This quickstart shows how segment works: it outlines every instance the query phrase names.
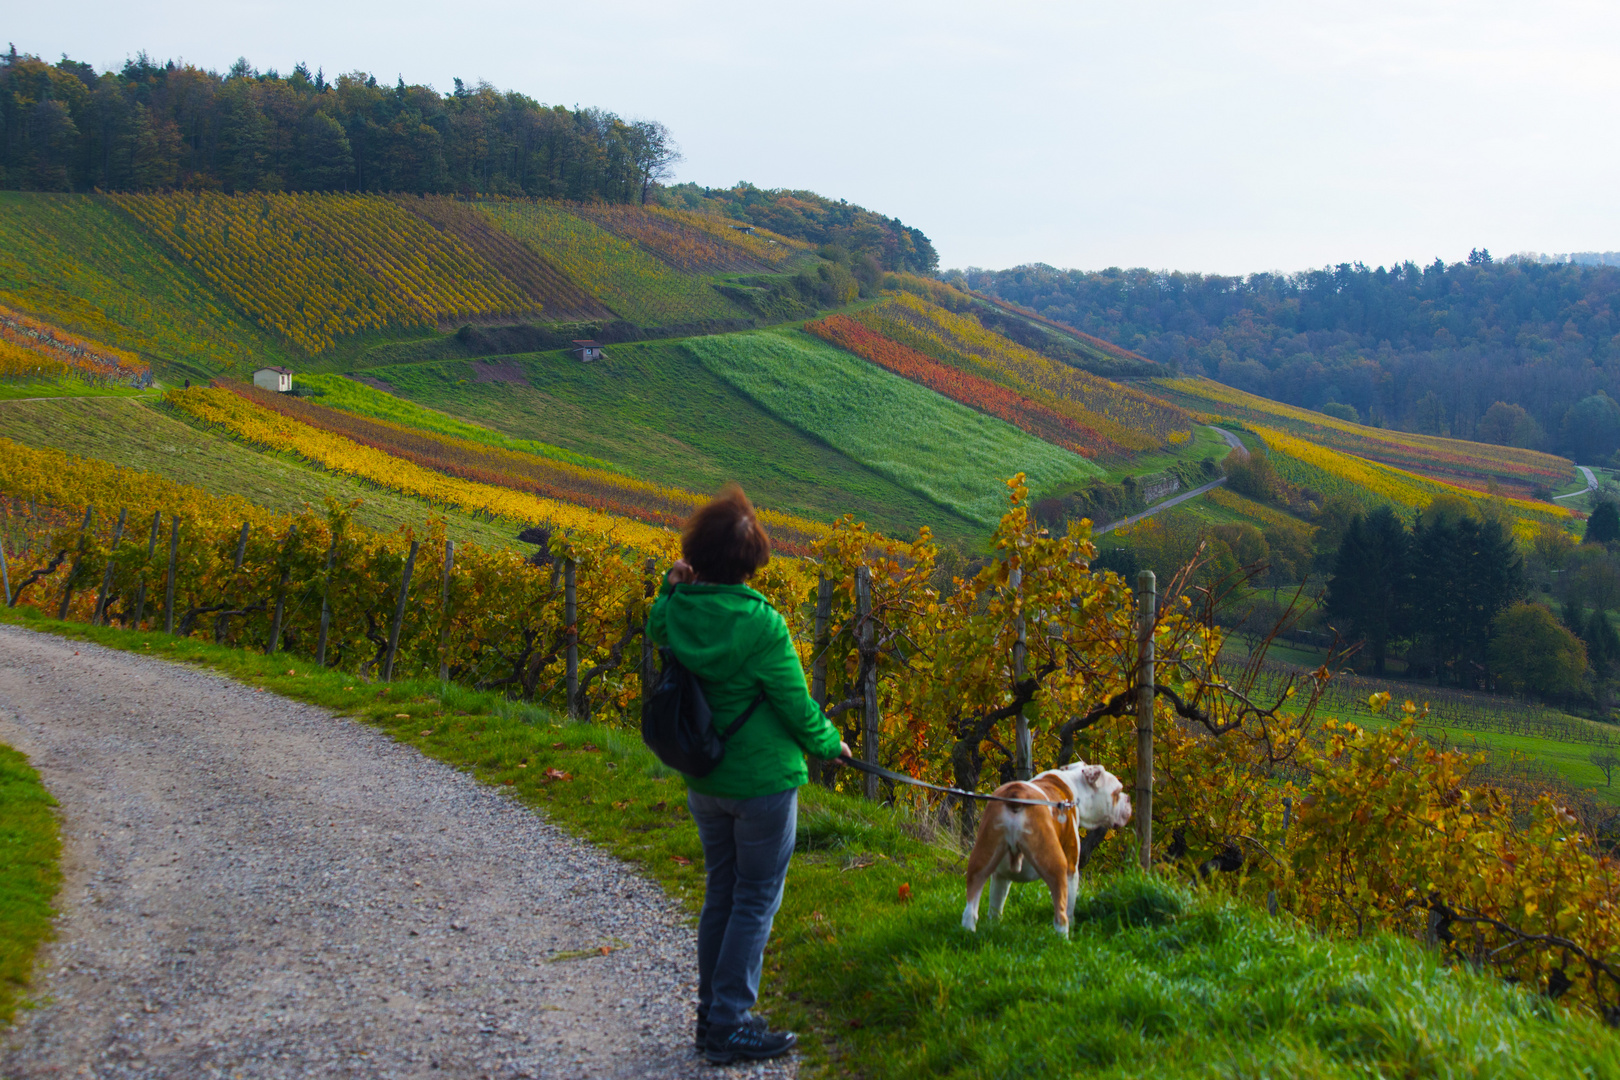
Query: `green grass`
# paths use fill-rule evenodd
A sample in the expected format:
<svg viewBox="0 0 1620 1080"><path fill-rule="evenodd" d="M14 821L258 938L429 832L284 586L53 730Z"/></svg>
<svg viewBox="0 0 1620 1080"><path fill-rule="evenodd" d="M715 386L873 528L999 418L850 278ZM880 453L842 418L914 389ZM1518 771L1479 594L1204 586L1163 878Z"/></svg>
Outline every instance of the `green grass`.
<svg viewBox="0 0 1620 1080"><path fill-rule="evenodd" d="M1442 966L1415 944L1381 935L1355 941L1325 939L1288 920L1161 880L1092 874L1083 881L1072 940L1051 934L1049 902L1038 884L1015 888L1003 923L982 922L975 936L960 929L962 859L952 843L920 838L927 830L914 818L811 786L802 790L799 843L766 962L761 1007L774 1022L801 1032L805 1075L989 1078L1029 1076L1144 1077L1463 1077L1620 1076L1620 1040L1593 1020L1486 976ZM284 654L271 658L157 634L57 623L27 608L0 618L127 650L206 666L273 692L361 718L426 753L503 787L562 826L636 864L694 914L702 900L701 848L684 806L684 785L646 752L632 732L565 722L544 710L433 681L371 686ZM567 780L547 781L551 767L569 774Z"/></svg>
<svg viewBox="0 0 1620 1080"><path fill-rule="evenodd" d="M535 455L581 466L619 472L624 470L608 462L534 440L510 437L485 426L468 423L342 376L317 374L299 376L300 385L320 391L316 404L502 449Z"/></svg>
<svg viewBox="0 0 1620 1080"><path fill-rule="evenodd" d="M1041 441L1001 420L989 417L797 330L785 329L687 340L684 347L715 374L731 383L772 413L807 434L820 439L901 486L965 518L993 527L1007 508L1005 480L1022 471L1035 495L1100 474L1102 469L1078 455Z"/></svg>
<svg viewBox="0 0 1620 1080"><path fill-rule="evenodd" d="M624 467L642 479L698 492L715 491L728 481L738 482L761 506L827 522L847 512L892 535L908 536L925 523L945 538L975 544L984 538L982 526L947 511L773 416L703 366L675 341L612 345L603 361L586 365L559 351L501 358L499 362L520 374L522 382L479 382L471 362L459 361L368 369L366 375L384 380L403 399L480 424L514 438L539 440Z"/></svg>
<svg viewBox="0 0 1620 1080"><path fill-rule="evenodd" d="M154 473L176 482L192 485L217 496L238 496L277 512L296 512L308 505L320 510L327 495L345 503L360 498L354 520L372 529L390 532L404 525L418 528L432 515L446 518L451 538L499 547L511 546L521 524L487 520L368 485L287 456L260 451L225 435L202 430L176 418L180 414L140 400L89 398L65 400L0 402L0 435L34 448L52 448Z"/></svg>
<svg viewBox="0 0 1620 1080"><path fill-rule="evenodd" d="M0 744L0 1024L12 1020L20 995L28 986L37 947L52 936L52 901L61 883L59 835L54 801L23 753Z"/></svg>
<svg viewBox="0 0 1620 1080"><path fill-rule="evenodd" d="M562 270L587 292L627 320L646 327L705 320L741 318L749 314L715 291L708 278L678 272L630 241L624 239L551 203L531 202L481 202L474 204L501 228Z"/></svg>
<svg viewBox="0 0 1620 1080"><path fill-rule="evenodd" d="M232 369L246 371L260 363L292 364L292 353L263 334L223 298L169 259L139 226L98 196L0 192L0 302L104 343L136 351L156 364L159 375L201 377Z"/></svg>

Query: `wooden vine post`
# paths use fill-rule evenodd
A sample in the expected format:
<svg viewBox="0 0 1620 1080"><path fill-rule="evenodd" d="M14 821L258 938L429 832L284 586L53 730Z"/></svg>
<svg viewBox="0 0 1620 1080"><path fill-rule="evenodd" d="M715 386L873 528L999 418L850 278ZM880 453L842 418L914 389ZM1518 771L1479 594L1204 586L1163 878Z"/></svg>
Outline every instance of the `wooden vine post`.
<svg viewBox="0 0 1620 1080"><path fill-rule="evenodd" d="M103 625L108 604L117 550L121 542L127 519L127 506L121 509L109 552L103 580L92 615L91 624L95 626Z"/></svg>
<svg viewBox="0 0 1620 1080"><path fill-rule="evenodd" d="M316 658L318 667L326 667L326 655L331 619L331 608L330 601L332 572L338 543L338 533L334 528L332 535L326 560Z"/></svg>
<svg viewBox="0 0 1620 1080"><path fill-rule="evenodd" d="M814 634L811 685L811 697L824 712L827 699L827 654L829 647L829 628L832 598L834 590L832 581L822 573L818 576L817 597L814 619ZM812 762L812 767L821 783L831 788L836 774L836 762Z"/></svg>
<svg viewBox="0 0 1620 1080"><path fill-rule="evenodd" d="M172 635L174 631L174 605L177 581L179 530L179 521L177 516L171 516L171 536L165 589L164 632Z"/></svg>
<svg viewBox="0 0 1620 1080"><path fill-rule="evenodd" d="M135 612L132 624L133 629L139 629L144 615L144 607L147 590L146 569L143 569L137 591ZM149 569L151 561L154 557L159 533L161 517L161 510L155 511L150 535L145 567Z"/></svg>
<svg viewBox="0 0 1620 1080"><path fill-rule="evenodd" d="M420 542L413 540L404 566L401 585L394 618L391 627L382 678L384 682L391 682L408 596L408 591Z"/></svg>
<svg viewBox="0 0 1620 1080"><path fill-rule="evenodd" d="M857 569L856 584L856 598L859 635L864 713L862 747L864 761L875 766L879 764L878 737L880 722L877 692L877 660L875 639L876 629L872 616L872 602L870 568L864 565ZM870 772L863 775L863 795L871 801L878 798L878 777Z"/></svg>
<svg viewBox="0 0 1620 1080"><path fill-rule="evenodd" d="M9 580L9 570L5 556L6 536L0 536L0 590L3 590L7 606L13 606Z"/></svg>
<svg viewBox="0 0 1620 1080"><path fill-rule="evenodd" d="M814 701L824 709L826 704L827 659L826 654L829 644L828 635L833 587L832 581L823 574L818 577L816 609L814 616L814 636L812 674L810 692Z"/></svg>
<svg viewBox="0 0 1620 1080"><path fill-rule="evenodd" d="M1137 756L1136 766L1137 772L1134 812L1140 848L1140 863L1143 869L1151 869L1152 853L1153 739L1153 723L1155 688L1155 649L1153 637L1156 609L1156 577L1152 571L1141 571L1138 580L1137 598L1139 603L1138 649Z"/></svg>
<svg viewBox="0 0 1620 1080"><path fill-rule="evenodd" d="M1023 683L1027 676L1027 647L1026 624L1022 609L1021 598L1022 568L1013 568L1009 574L1009 583L1015 602L1018 606L1013 622L1015 633L1013 648L1013 671L1015 683ZM1015 716L1015 744L1014 775L1017 780L1028 781L1034 776L1032 734L1024 711L1021 706Z"/></svg>
<svg viewBox="0 0 1620 1080"><path fill-rule="evenodd" d="M449 596L449 587L454 560L455 544L453 540L446 538L441 583L441 622L439 646L439 679L446 683L449 677L448 654L448 638L450 623Z"/></svg>
<svg viewBox="0 0 1620 1080"><path fill-rule="evenodd" d="M654 655L655 651L649 636L646 632L644 623L641 643L640 682L642 693L642 701L644 706L656 686L657 676L654 664ZM643 567L643 592L649 615L657 591L656 578L656 561L652 558L646 558Z"/></svg>
<svg viewBox="0 0 1620 1080"><path fill-rule="evenodd" d="M564 562L564 632L567 644L566 651L566 687L567 715L572 720L580 720L582 711L578 701L578 662L577 597L576 578L577 564L571 556Z"/></svg>
<svg viewBox="0 0 1620 1080"><path fill-rule="evenodd" d="M267 653L272 655L278 651L283 627L286 595L290 577L292 548L296 540L297 526L292 524L289 529L284 543L281 560L281 571L276 596L270 641Z"/></svg>
<svg viewBox="0 0 1620 1080"><path fill-rule="evenodd" d="M75 583L82 567L88 544L88 533L94 517L94 506L87 506L84 519L80 527L76 556L65 581L62 598L57 616L58 620L65 620L70 605Z"/></svg>

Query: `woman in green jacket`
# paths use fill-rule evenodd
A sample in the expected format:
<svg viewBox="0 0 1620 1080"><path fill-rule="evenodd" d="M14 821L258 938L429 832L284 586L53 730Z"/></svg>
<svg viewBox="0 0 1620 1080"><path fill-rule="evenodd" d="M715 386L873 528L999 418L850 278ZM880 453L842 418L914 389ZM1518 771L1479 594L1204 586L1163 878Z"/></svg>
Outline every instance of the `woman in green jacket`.
<svg viewBox="0 0 1620 1080"><path fill-rule="evenodd" d="M705 778L687 776L688 800L704 848L707 888L698 930L699 987L697 1045L715 1063L775 1057L792 1049L797 1037L792 1032L771 1032L751 1011L756 1001L765 945L781 898L795 840L797 788L808 781L805 754L829 760L849 754L837 730L810 696L787 623L762 595L743 582L769 561L770 544L743 492L734 486L687 521L682 536L683 557L670 570L649 615L648 632L652 643L668 649L702 684L716 728L723 731L758 698L764 698L744 725L728 739L724 760Z"/></svg>

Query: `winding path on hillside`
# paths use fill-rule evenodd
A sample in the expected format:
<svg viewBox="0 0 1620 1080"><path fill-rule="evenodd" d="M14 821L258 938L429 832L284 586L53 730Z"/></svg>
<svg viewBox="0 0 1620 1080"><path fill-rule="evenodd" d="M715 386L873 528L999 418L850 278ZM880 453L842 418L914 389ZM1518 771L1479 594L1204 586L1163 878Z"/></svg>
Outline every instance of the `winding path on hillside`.
<svg viewBox="0 0 1620 1080"><path fill-rule="evenodd" d="M0 1076L43 1077L723 1077L733 1072L705 1066L691 1048L690 1011L694 996L693 930L677 906L627 865L567 835L502 793L360 724L199 670L0 625L0 739L28 754L61 805L65 876L55 943L46 947L31 995L47 1003L24 1012L0 1041ZM748 1075L793 1076L792 1060Z"/></svg>
<svg viewBox="0 0 1620 1080"><path fill-rule="evenodd" d="M1572 498L1588 494L1598 489L1598 479L1590 467L1578 465L1576 467L1584 476L1587 482L1586 488L1578 491L1552 497L1555 501Z"/></svg>
<svg viewBox="0 0 1620 1080"><path fill-rule="evenodd" d="M1209 483L1167 499L1138 514L1093 529L1093 536L1099 536L1120 528L1128 527L1168 509L1203 495L1226 482L1226 478L1222 477ZM1247 455L1248 452L1237 435L1222 428L1209 426L1210 430L1214 431L1222 437L1234 451Z"/></svg>

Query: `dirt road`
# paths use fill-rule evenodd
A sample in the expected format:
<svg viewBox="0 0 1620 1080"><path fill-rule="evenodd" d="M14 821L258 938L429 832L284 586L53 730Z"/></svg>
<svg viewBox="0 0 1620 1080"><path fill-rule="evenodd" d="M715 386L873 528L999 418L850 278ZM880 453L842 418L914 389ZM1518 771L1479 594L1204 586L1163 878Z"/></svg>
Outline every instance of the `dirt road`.
<svg viewBox="0 0 1620 1080"><path fill-rule="evenodd" d="M362 725L190 668L0 626L0 739L27 753L62 806L66 860L57 943L46 947L33 994L49 1003L23 1013L0 1043L0 1075L7 1077L719 1077L689 1047L694 979L692 929L662 891L601 851L572 839L507 797ZM792 1075L791 1061L764 1075Z"/></svg>

